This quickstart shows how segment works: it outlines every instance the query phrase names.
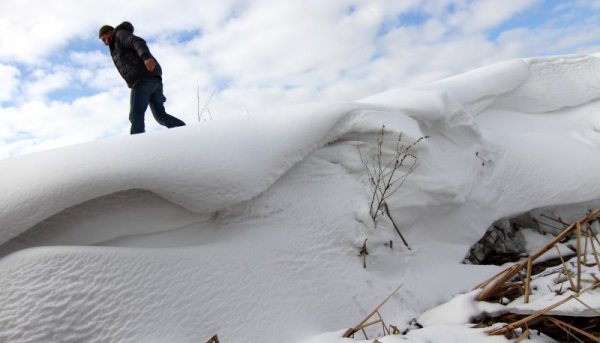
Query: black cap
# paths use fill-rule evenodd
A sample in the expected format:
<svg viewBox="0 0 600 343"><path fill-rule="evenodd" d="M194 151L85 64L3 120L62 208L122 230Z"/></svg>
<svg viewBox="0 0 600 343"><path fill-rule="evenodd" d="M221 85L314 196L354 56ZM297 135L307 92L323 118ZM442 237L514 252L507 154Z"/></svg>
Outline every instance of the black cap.
<svg viewBox="0 0 600 343"><path fill-rule="evenodd" d="M112 26L108 25L103 25L99 30L99 39L103 35L109 31L113 31L115 29Z"/></svg>

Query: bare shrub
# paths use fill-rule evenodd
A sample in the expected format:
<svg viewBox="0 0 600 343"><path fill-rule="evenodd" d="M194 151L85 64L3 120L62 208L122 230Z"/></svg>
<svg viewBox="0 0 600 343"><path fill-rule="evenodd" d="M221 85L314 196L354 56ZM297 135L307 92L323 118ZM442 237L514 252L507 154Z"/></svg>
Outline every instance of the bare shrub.
<svg viewBox="0 0 600 343"><path fill-rule="evenodd" d="M418 159L416 155L411 152L415 146L429 136L424 136L411 143L407 143L403 142L403 133L398 134L398 138L395 141L395 149L392 156L387 159L384 153L384 144L386 137L385 125L383 124L377 139L377 152L369 159L364 159L360 147L359 150L360 157L367 174L372 195L370 202L370 215L374 222L377 222L378 217L385 215L390 219L396 231L403 241L406 246L410 248L392 217L386 201L400 189L405 182L408 176L414 171L417 166Z"/></svg>

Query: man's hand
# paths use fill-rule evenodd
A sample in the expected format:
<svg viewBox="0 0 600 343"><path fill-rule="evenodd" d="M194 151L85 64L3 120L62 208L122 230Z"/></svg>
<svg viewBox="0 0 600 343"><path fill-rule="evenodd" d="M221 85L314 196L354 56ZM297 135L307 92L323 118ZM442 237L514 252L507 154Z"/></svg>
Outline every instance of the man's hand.
<svg viewBox="0 0 600 343"><path fill-rule="evenodd" d="M153 58L149 58L145 60L144 59L144 63L146 67L149 72L153 72L156 66L156 63Z"/></svg>

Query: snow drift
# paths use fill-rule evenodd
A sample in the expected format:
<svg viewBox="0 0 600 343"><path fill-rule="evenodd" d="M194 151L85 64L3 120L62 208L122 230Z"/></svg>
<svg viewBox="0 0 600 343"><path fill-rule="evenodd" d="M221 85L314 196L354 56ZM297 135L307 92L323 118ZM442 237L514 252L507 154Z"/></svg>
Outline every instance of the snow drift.
<svg viewBox="0 0 600 343"><path fill-rule="evenodd" d="M313 104L279 109L165 131L111 139L0 161L3 182L0 200L0 266L0 338L10 342L106 341L158 341L199 342L217 333L224 342L264 342L299 341L323 332L339 330L352 325L388 292L403 283L403 292L388 309L390 317L404 327L412 318L497 271L494 267L460 265L467 250L496 219L540 207L599 199L600 141L600 59L595 56L559 56L506 61L413 89L398 88L354 102ZM408 141L430 136L416 151L419 165L389 202L392 212L414 248L410 251L383 245L396 238L385 221L375 227L368 214L369 193L359 152L372 155L382 124L390 137L402 131ZM370 244L368 267L364 270L357 254L365 238ZM395 146L393 140L386 143L386 154ZM453 284L438 288L452 275Z"/></svg>

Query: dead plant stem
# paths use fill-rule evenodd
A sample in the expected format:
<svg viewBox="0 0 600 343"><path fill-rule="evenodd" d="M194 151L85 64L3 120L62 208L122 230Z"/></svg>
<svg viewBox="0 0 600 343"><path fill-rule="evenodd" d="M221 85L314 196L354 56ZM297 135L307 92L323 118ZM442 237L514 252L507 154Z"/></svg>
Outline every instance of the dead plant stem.
<svg viewBox="0 0 600 343"><path fill-rule="evenodd" d="M551 321L560 328L567 333L567 334L576 339L580 342L585 342L580 339L574 335L568 330L565 328L567 328L576 332L588 338L595 340L596 342L600 342L600 338L592 335L587 332L580 329L563 321L559 320L560 319L550 317L549 320Z"/></svg>
<svg viewBox="0 0 600 343"><path fill-rule="evenodd" d="M357 332L361 330L370 318L377 313L382 306L398 292L403 285L402 284L394 290L384 301L371 312L358 324L354 327L347 330L342 337L346 338L350 337Z"/></svg>
<svg viewBox="0 0 600 343"><path fill-rule="evenodd" d="M577 242L577 290L578 292L581 288L581 253L582 255L581 246L581 223L577 222L576 224Z"/></svg>
<svg viewBox="0 0 600 343"><path fill-rule="evenodd" d="M525 286L524 299L524 303L529 303L530 287L532 268L532 262L531 258L527 258L527 273Z"/></svg>
<svg viewBox="0 0 600 343"><path fill-rule="evenodd" d="M557 246L555 246L562 264L564 273L568 278L570 284L573 291L576 291L575 285L573 281L572 277L567 265L566 264L560 251Z"/></svg>
<svg viewBox="0 0 600 343"><path fill-rule="evenodd" d="M392 217L388 206L386 202L383 202L384 209L394 228L400 237L404 244L409 250L411 249L409 245L403 236L395 222Z"/></svg>
<svg viewBox="0 0 600 343"><path fill-rule="evenodd" d="M594 241L595 236L594 236L590 239L590 243L592 248L593 255L595 259L598 270L600 273L600 262L599 258L598 253L595 246ZM588 227L588 230L590 234L594 234L593 233L590 227Z"/></svg>

